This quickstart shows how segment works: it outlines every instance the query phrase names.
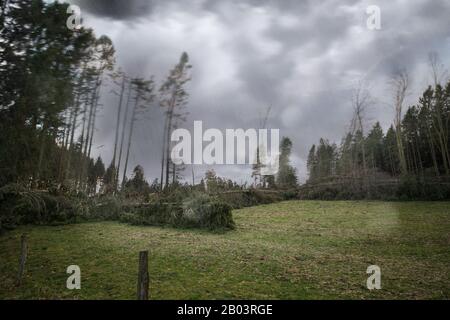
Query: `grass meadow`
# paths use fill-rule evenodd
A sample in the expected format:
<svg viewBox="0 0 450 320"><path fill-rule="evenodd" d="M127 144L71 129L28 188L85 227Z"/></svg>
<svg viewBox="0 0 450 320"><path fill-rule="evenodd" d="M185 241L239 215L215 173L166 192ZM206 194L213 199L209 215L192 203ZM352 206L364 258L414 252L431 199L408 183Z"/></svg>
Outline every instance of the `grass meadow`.
<svg viewBox="0 0 450 320"><path fill-rule="evenodd" d="M149 250L150 299L450 299L450 203L446 202L289 201L232 211L237 230L224 232L212 232L187 229L135 226L113 222L89 223L61 226L24 226L0 236L0 299L135 299L139 250ZM23 284L19 288L15 284L20 248L20 237L24 232L29 236L29 252ZM81 290L67 290L66 285L66 267L77 264L81 269ZM381 269L382 289L370 291L366 288L367 268L371 265L378 265Z"/></svg>

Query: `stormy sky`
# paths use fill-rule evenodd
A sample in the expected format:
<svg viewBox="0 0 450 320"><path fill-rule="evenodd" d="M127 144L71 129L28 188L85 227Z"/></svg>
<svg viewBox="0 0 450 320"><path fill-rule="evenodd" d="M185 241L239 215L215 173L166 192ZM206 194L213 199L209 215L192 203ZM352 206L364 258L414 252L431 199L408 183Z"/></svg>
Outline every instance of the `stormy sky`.
<svg viewBox="0 0 450 320"><path fill-rule="evenodd" d="M206 128L230 129L237 128L257 128L267 108L272 107L267 127L280 129L280 134L291 138L294 144L292 161L302 182L306 176L306 158L309 148L322 137L338 144L347 129L352 116L352 94L361 81L370 90L373 100L365 115L365 125L368 129L378 119L386 129L393 119L392 99L393 92L388 80L399 70L407 70L411 81L408 103L415 103L419 94L432 81L428 63L428 53L437 52L444 64L450 67L450 0L396 0L376 1L336 0L314 1L290 0L163 0L72 0L81 8L85 25L93 28L98 36L104 34L112 39L116 48L118 65L130 75L147 77L154 76L159 85L185 50L189 54L192 66L192 80L188 86L190 95L188 107L190 114L184 127L191 128L194 120L202 120ZM145 120L139 121L131 151L131 170L137 164L143 165L149 181L159 176L163 114L156 104ZM118 99L105 88L95 141L95 152L110 164ZM252 170L247 166L223 166L215 168L219 175L230 177L239 182L249 180ZM368 30L366 23L368 16L365 9L370 5L377 5L381 10L381 30ZM207 167L195 166L194 173L198 181ZM185 171L186 180L191 181L192 173L190 167Z"/></svg>

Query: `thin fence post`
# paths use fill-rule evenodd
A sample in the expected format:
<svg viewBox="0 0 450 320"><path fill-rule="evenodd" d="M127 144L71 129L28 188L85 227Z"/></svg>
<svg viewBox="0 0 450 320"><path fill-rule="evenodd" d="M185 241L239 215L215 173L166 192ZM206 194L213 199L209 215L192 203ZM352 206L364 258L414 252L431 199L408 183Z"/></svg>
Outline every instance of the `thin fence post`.
<svg viewBox="0 0 450 320"><path fill-rule="evenodd" d="M22 234L21 239L21 250L19 262L19 269L17 279L17 285L20 286L22 282L23 275L25 270L25 266L27 258L27 253L28 249L27 242L27 238L26 234Z"/></svg>
<svg viewBox="0 0 450 320"><path fill-rule="evenodd" d="M139 254L139 265L138 276L137 295L137 299L140 300L148 300L149 284L148 261L148 251L141 251Z"/></svg>

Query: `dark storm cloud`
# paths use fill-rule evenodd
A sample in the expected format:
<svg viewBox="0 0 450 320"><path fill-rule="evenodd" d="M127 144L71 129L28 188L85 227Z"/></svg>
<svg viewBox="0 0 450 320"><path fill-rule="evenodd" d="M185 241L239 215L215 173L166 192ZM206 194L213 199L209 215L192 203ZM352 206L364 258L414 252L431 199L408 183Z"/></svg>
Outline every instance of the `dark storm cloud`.
<svg viewBox="0 0 450 320"><path fill-rule="evenodd" d="M72 0L71 2L75 4L80 6L81 9L99 17L106 17L114 19L125 20L144 16L148 14L152 10L153 6L153 0Z"/></svg>
<svg viewBox="0 0 450 320"><path fill-rule="evenodd" d="M76 1L90 14L86 22L100 34L105 33L113 39L117 52L118 64L130 74L148 77L153 74L160 83L183 51L189 52L193 66L192 81L189 85L190 98L189 105L190 116L185 128L191 128L193 120L203 120L206 128L249 128L258 126L261 115L269 105L273 107L269 127L281 129L281 135L289 136L294 142L293 162L298 166L301 178L305 176L305 161L309 147L321 137L339 143L348 125L352 112L351 97L358 80L365 79L377 101L367 112L366 123L368 128L374 120L380 120L385 128L391 124L392 112L388 104L393 100L387 84L395 70L403 68L408 70L414 86L409 97L413 103L421 89L428 84L427 55L429 51L437 51L446 64L450 66L450 2L445 0L390 1L345 1L255 0L127 1ZM137 164L143 164L149 179L158 176L161 148L162 112L156 105L147 120L139 123L137 127L130 168ZM105 95L99 129L96 138L97 144L107 146L98 150L107 163L111 158L111 143L117 100L114 96ZM366 7L377 4L381 10L382 30L371 31L366 28ZM220 173L239 179L250 175L250 169L236 166L217 168ZM196 173L204 171L206 167L196 167Z"/></svg>

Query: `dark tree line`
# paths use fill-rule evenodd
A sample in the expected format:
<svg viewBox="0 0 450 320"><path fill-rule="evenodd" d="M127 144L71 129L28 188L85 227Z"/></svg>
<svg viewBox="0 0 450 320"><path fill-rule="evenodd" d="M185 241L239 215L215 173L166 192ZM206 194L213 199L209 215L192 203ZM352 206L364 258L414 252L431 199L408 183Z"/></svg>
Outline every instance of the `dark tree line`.
<svg viewBox="0 0 450 320"><path fill-rule="evenodd" d="M0 174L1 184L20 181L36 186L49 181L61 181L67 176L78 174L77 180L86 179L89 162L89 154L92 144L92 137L99 92L104 65L96 65L96 59L103 59L103 45L110 45L109 39L105 38L96 39L91 30L84 29L74 33L66 28L67 6L59 3L46 4L42 1L10 0L2 12L2 29L1 33L2 47L0 51L0 132ZM83 118L84 128L82 138L75 142L75 125L80 114Z"/></svg>
<svg viewBox="0 0 450 320"><path fill-rule="evenodd" d="M190 79L188 73L190 68L188 55L183 53L179 62L171 71L157 93L153 76L148 79L130 76L116 69L114 45L107 36L96 37L91 29L82 28L74 32L67 28L67 4L47 3L42 0L11 0L1 2L0 68L0 186L10 183L20 183L31 188L48 188L54 186L88 194L103 193L115 193L128 187L134 189L147 183L134 183L144 177L142 166L135 167L131 180L127 179L130 156L132 152L135 128L138 122L145 119L150 108L159 104L165 112L164 145L160 187L176 184L181 176L182 166L176 166L170 160L170 135L184 121L187 114L185 110L188 94L184 87ZM92 159L99 110L110 107L100 105L101 96L112 87L116 87L113 91L117 96L118 103L112 160L106 169L102 158Z"/></svg>
<svg viewBox="0 0 450 320"><path fill-rule="evenodd" d="M324 139L310 149L307 163L309 175L309 182L326 181L333 177L384 179L410 177L420 180L431 179L438 179L449 175L450 161L448 148L450 141L449 129L450 113L450 81L445 85L437 84L429 87L424 91L417 104L407 108L403 115L401 107L407 85L407 78L403 75L397 83L395 104L396 114L394 123L385 133L378 122L374 124L372 128L367 134L363 134L362 130L358 129L345 135L339 147Z"/></svg>

